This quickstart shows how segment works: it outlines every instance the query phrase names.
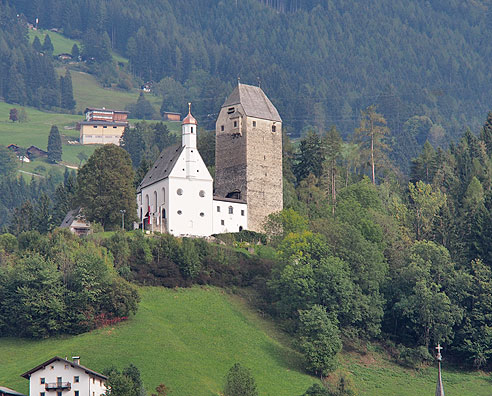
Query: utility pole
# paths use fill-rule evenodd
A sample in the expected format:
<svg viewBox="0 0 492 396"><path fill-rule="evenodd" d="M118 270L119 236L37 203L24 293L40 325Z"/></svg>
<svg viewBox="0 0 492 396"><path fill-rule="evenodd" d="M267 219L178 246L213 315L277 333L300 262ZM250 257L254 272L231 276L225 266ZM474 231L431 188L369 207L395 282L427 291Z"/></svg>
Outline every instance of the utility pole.
<svg viewBox="0 0 492 396"><path fill-rule="evenodd" d="M122 223L121 227L123 231L124 229L124 216L126 212L126 210L120 210L120 212L122 215Z"/></svg>

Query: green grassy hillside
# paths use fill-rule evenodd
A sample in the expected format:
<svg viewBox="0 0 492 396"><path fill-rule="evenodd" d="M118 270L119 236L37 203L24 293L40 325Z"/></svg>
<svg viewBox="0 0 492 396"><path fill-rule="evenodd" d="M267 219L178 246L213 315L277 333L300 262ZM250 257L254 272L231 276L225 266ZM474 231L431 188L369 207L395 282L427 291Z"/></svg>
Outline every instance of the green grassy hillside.
<svg viewBox="0 0 492 396"><path fill-rule="evenodd" d="M152 391L159 383L164 383L172 389L172 395L216 395L223 389L223 379L228 370L237 361L252 369L262 395L298 395L315 380L299 370L299 355L264 331L267 324L236 302L232 302L221 290L205 288L171 290L159 288L143 288L140 309L135 317L124 323L75 337L37 341L30 341L14 339L0 339L0 383L26 393L28 389L28 382L18 376L22 373L54 355L64 356L81 355L81 363L98 371L114 364L120 368L132 362L140 368L147 390Z"/></svg>
<svg viewBox="0 0 492 396"><path fill-rule="evenodd" d="M48 34L53 45L54 49L53 54L56 55L63 53L71 53L72 48L75 43L81 51L82 45L80 41L71 39L62 35L63 34L42 29L37 30L29 30L29 39L31 43L37 35L42 44L44 41L45 35ZM113 60L117 62L127 63L128 59L112 51Z"/></svg>
<svg viewBox="0 0 492 396"><path fill-rule="evenodd" d="M159 383L164 383L172 389L172 395L210 396L219 394L222 390L224 377L228 369L237 361L250 368L257 382L261 395L282 396L298 396L317 379L302 373L300 356L288 346L289 340L274 329L271 323L261 318L245 306L243 302L215 288L169 289L141 287L142 300L138 314L126 322L79 336L37 341L13 339L0 339L0 384L16 389L24 393L28 392L28 382L21 378L20 374L55 355L64 356L81 355L83 364L98 371L115 364L120 369L132 362L140 368L147 390L152 391ZM362 356L352 353L344 353L342 365L351 373L361 396L412 396L416 394L431 395L435 390L436 370L432 368L417 371L404 369L384 359L381 354L372 353ZM491 394L489 377L478 373L466 373L444 370L443 378L447 395L466 396L485 396Z"/></svg>
<svg viewBox="0 0 492 396"><path fill-rule="evenodd" d="M137 101L140 91L136 89L130 91L126 91L109 88L103 88L92 75L80 71L72 70L71 72L74 96L77 103L76 110L78 112L84 111L85 107L101 107L112 108L122 110L128 105ZM162 99L147 93L146 97L152 104L157 112L160 108ZM64 74L64 68L59 72Z"/></svg>

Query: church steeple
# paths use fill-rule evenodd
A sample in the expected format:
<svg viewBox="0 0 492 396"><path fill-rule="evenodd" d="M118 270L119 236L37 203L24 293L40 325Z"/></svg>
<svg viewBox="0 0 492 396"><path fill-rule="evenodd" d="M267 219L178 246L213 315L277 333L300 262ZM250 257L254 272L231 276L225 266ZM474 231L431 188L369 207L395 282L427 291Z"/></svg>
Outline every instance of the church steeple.
<svg viewBox="0 0 492 396"><path fill-rule="evenodd" d="M188 115L183 119L182 124L182 146L192 149L196 149L196 143L197 123L196 119L192 116L191 111L191 103L188 103L189 109Z"/></svg>
<svg viewBox="0 0 492 396"><path fill-rule="evenodd" d="M442 382L441 369L441 362L442 358L441 351L442 348L439 343L436 348L438 352L436 357L438 362L438 378L436 388L435 396L444 396L444 391Z"/></svg>

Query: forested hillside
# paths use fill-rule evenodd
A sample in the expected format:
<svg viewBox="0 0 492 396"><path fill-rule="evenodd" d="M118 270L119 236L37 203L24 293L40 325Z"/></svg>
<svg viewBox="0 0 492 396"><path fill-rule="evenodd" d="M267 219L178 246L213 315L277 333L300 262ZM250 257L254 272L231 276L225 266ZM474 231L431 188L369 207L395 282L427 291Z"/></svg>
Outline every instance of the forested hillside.
<svg viewBox="0 0 492 396"><path fill-rule="evenodd" d="M256 84L258 80L276 105L292 135L299 135L304 127L311 125L324 130L335 124L345 137L359 124L360 110L374 103L387 120L396 146L403 144L408 149L396 151L391 155L405 166L428 138L434 145L445 144L449 137L456 138L467 124L476 131L492 100L492 84L488 78L489 62L492 47L489 2L481 1L401 1L380 0L369 3L356 1L242 0L144 0L69 1L59 0L18 0L11 3L32 22L38 16L40 26L61 28L65 35L88 39L96 30L102 42L109 39L112 47L129 58L131 71L137 78L158 82L155 92L164 96L163 109L184 111L186 101L193 100L196 115L209 126L213 125L218 108L238 77L244 82ZM413 115L427 116L429 121L419 132L405 122Z"/></svg>
<svg viewBox="0 0 492 396"><path fill-rule="evenodd" d="M27 38L27 28L25 19L17 14L15 8L9 7L8 3L0 2L0 97L10 103L15 103L23 105L29 105L42 108L61 108L70 109L74 108L73 97L67 99L66 94L72 95L71 79L63 76L60 80L55 71L51 57L53 49L51 42L47 39L43 44L43 48L36 49L29 45Z"/></svg>

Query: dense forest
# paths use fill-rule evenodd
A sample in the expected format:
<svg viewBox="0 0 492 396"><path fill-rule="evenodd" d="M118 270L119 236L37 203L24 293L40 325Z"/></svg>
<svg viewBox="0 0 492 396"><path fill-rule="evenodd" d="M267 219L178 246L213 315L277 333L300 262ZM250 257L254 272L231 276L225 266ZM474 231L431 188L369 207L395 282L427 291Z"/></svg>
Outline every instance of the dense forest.
<svg viewBox="0 0 492 396"><path fill-rule="evenodd" d="M33 106L46 109L61 108L71 110L76 106L73 98L71 77L69 73L59 78L55 70L52 59L53 47L48 35L43 42L37 41L38 47L30 45L27 38L27 27L25 19L17 14L14 8L9 7L8 3L0 2L0 95L6 102Z"/></svg>
<svg viewBox="0 0 492 396"><path fill-rule="evenodd" d="M204 125L213 126L218 109L238 77L245 83L260 84L277 106L291 135L300 135L307 126L325 130L334 125L347 137L359 123L361 110L373 103L384 116L393 134L394 146L400 148L391 154L408 172L408 162L427 139L436 147L458 137L466 124L477 130L492 99L488 72L491 49L491 35L489 3L484 1L462 2L416 1L412 2L381 0L369 4L354 1L244 0L215 0L211 2L174 0L108 0L104 1L16 0L11 4L32 23L37 16L41 27L62 29L65 35L85 40L86 47L91 47L90 42L106 43L130 59L129 70L138 80L156 82L154 92L163 96L163 109L184 111L187 100L193 100L196 115ZM406 123L413 116L426 117L427 124L422 136Z"/></svg>

